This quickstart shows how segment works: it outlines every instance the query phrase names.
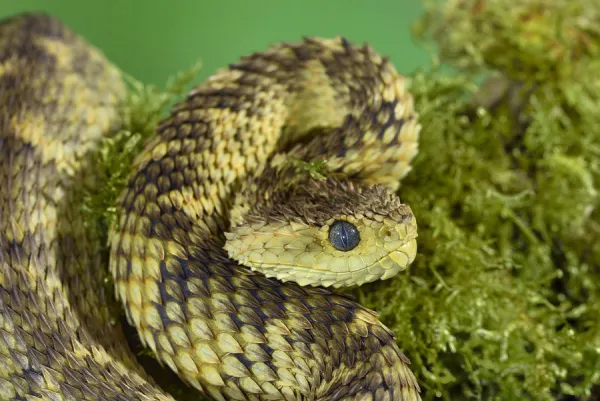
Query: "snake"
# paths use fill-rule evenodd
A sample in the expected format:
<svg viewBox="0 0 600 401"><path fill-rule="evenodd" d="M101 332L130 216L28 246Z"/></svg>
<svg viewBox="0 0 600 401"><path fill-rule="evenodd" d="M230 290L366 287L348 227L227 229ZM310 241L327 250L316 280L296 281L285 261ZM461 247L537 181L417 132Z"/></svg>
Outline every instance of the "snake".
<svg viewBox="0 0 600 401"><path fill-rule="evenodd" d="M307 37L295 43L280 43L240 59L196 86L169 111L134 161L125 186L115 205L116 219L104 244L96 226L87 224L81 206L82 193L99 185L93 152L123 125L128 88L121 71L98 50L56 18L42 13L25 13L0 21L0 400L174 400L146 371L128 344L123 325L133 325L140 340L165 367L174 371L191 390L215 400L342 400L365 401L420 400L420 387L397 343L397 336L370 310L339 288L388 279L409 266L416 256L417 223L409 206L401 202L397 190L417 153L420 124L407 83L387 57L382 57L368 44L359 46L341 37L329 38ZM113 321L110 306L116 303L125 310L127 324ZM105 284L107 271L113 280L109 290Z"/></svg>

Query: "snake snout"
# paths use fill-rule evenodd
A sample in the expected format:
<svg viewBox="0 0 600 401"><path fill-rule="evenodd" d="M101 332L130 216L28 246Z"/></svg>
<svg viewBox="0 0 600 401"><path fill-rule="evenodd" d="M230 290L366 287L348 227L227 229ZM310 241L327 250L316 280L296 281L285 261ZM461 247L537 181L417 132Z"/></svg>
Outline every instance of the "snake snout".
<svg viewBox="0 0 600 401"><path fill-rule="evenodd" d="M405 243L396 250L392 252L390 252L389 257L396 265L396 266L390 269L385 270L381 276L380 279L384 280L393 277L397 273L401 271L406 269L414 260L416 256L417 252L417 242L415 237Z"/></svg>

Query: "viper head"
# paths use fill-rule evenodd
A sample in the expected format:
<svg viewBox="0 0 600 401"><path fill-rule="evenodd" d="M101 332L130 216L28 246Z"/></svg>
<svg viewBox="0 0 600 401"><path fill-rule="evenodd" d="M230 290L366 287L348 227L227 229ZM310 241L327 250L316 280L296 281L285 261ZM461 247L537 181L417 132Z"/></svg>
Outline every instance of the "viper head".
<svg viewBox="0 0 600 401"><path fill-rule="evenodd" d="M279 190L269 196L268 200L258 205L251 205L245 214L229 231L225 247L230 257L254 270L283 281L294 281L301 285L330 286L337 287L363 284L380 279L387 279L409 266L416 256L417 224L410 207L401 203L400 199L382 186L363 186L349 181L329 178L325 180L310 180L294 190Z"/></svg>

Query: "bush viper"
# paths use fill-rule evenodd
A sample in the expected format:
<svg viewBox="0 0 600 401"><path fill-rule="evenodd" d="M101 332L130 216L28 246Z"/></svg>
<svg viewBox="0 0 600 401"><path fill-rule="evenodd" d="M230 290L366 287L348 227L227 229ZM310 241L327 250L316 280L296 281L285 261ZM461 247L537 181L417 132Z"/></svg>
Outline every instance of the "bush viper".
<svg viewBox="0 0 600 401"><path fill-rule="evenodd" d="M188 383L217 400L419 400L418 386L392 332L379 322L375 313L327 287L360 284L392 276L412 263L416 252L416 223L411 211L394 193L417 151L418 125L411 98L391 63L368 46L359 47L342 38L307 38L298 43L277 45L246 57L215 74L174 107L135 162L128 184L117 204L118 218L109 235L110 265L116 292L144 344ZM89 155L101 138L118 128L126 90L119 71L91 46L50 16L28 13L1 22L0 31L0 400L171 400L144 372L127 346L120 326L110 323L108 307L112 301L102 285L101 245L95 230L84 224L78 203L82 189L95 183L94 167ZM324 175L315 176L298 167L326 160Z"/></svg>

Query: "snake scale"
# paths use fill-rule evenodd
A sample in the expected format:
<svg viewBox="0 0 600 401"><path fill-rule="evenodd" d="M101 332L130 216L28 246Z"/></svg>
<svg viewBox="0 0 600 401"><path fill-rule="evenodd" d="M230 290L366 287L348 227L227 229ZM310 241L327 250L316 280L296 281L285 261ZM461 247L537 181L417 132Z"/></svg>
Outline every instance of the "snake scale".
<svg viewBox="0 0 600 401"><path fill-rule="evenodd" d="M417 152L419 127L410 94L389 60L367 45L359 47L343 39L307 38L298 43L281 44L243 58L194 88L165 118L134 163L128 184L117 204L118 217L109 234L109 266L116 294L145 347L189 384L216 400L420 400L419 388L393 333L370 311L330 287L358 284L392 276L412 263L416 252L416 223L411 211L394 194ZM1 21L0 35L0 400L172 400L144 371L129 348L120 324L111 323L109 307L115 300L104 285L103 248L95 229L85 224L79 203L83 189L95 186L96 175L90 154L102 138L120 127L126 90L120 73L103 55L57 20L44 14L24 14ZM304 172L301 165L326 160L327 173L320 177Z"/></svg>

